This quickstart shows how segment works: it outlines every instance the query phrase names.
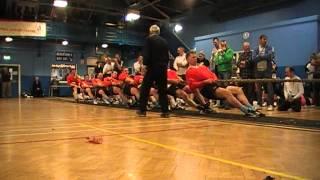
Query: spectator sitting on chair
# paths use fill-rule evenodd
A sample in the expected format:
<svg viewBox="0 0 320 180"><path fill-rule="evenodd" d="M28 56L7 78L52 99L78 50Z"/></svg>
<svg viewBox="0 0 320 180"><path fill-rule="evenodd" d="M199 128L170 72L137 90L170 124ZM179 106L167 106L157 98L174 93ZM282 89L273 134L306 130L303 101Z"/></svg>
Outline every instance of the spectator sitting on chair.
<svg viewBox="0 0 320 180"><path fill-rule="evenodd" d="M41 83L39 79L40 78L36 76L34 79L32 87L32 96L35 97L42 97L43 95Z"/></svg>
<svg viewBox="0 0 320 180"><path fill-rule="evenodd" d="M284 98L280 99L280 101L278 109L280 111L286 111L290 108L292 108L292 110L296 112L300 112L301 110L301 96L302 96L304 92L303 83L301 82L285 82L284 85ZM291 67L286 67L285 71L286 77L285 79L288 80L296 80L294 79L300 80L300 79L295 73L294 69Z"/></svg>

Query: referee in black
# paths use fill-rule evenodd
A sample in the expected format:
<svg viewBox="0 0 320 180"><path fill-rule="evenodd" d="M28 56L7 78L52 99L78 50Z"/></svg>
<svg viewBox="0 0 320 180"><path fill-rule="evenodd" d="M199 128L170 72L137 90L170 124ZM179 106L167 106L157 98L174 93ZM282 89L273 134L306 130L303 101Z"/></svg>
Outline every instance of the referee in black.
<svg viewBox="0 0 320 180"><path fill-rule="evenodd" d="M144 47L143 54L143 59L144 57L143 63L145 67L145 73L140 92L141 96L140 97L140 107L137 113L140 116L146 116L147 107L146 109L149 96L150 88L155 84L158 89L159 96L159 100L161 107L161 117L165 118L169 117L168 109L167 88L167 67L169 59L169 52L168 45L167 41L163 38L159 36L160 32L160 28L156 25L152 25L149 30L150 34L146 40Z"/></svg>

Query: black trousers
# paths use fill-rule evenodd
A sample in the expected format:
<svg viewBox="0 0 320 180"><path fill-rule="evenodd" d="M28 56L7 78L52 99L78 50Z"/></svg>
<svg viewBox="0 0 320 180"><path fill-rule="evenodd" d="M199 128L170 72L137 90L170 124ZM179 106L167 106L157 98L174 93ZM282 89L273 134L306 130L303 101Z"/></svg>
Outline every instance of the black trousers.
<svg viewBox="0 0 320 180"><path fill-rule="evenodd" d="M265 88L265 85L268 87L264 90L267 90L267 94L268 96L267 101L267 105L273 105L274 92L272 83L270 82L266 83L256 83L256 84L257 87L256 92L258 103L261 107L262 103L262 84ZM260 79L268 78L268 79L272 78L272 74L267 72L256 72L255 78Z"/></svg>
<svg viewBox="0 0 320 180"><path fill-rule="evenodd" d="M240 84L240 85L242 88L246 97L247 97L248 101L252 104L255 96L255 88L253 83L242 83L244 84Z"/></svg>
<svg viewBox="0 0 320 180"><path fill-rule="evenodd" d="M320 82L314 82L313 85L313 94L314 92L313 97L314 102L313 104L317 106L320 106ZM316 79L320 79L320 74L314 74L314 77L312 78Z"/></svg>
<svg viewBox="0 0 320 180"><path fill-rule="evenodd" d="M301 110L301 100L300 98L293 100L295 101L290 102L286 100L283 98L281 98L279 102L278 110L281 111L288 111L291 107L292 109L292 110L296 112L300 112Z"/></svg>
<svg viewBox="0 0 320 180"><path fill-rule="evenodd" d="M159 100L160 105L163 113L167 113L168 112L168 108L167 87L167 68L166 66L160 67L162 66L159 66L155 67L148 67L145 75L143 80L140 92L140 111L146 111L147 109L147 104L150 90L153 85L154 81L157 88L158 88Z"/></svg>

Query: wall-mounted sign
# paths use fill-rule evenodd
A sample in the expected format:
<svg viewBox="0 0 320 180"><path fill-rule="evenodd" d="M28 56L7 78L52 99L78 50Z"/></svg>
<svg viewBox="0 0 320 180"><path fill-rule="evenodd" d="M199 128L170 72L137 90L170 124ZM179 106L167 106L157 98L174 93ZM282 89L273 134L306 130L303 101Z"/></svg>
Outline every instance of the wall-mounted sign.
<svg viewBox="0 0 320 180"><path fill-rule="evenodd" d="M46 23L34 22L13 21L5 21L1 20L0 23L0 36L23 36L42 37L46 37Z"/></svg>
<svg viewBox="0 0 320 180"><path fill-rule="evenodd" d="M73 53L71 52L61 51L57 51L56 54L56 61L63 61L72 62L73 60Z"/></svg>
<svg viewBox="0 0 320 180"><path fill-rule="evenodd" d="M2 60L5 61L11 61L12 59L12 58L11 54L2 54L1 57L2 55Z"/></svg>
<svg viewBox="0 0 320 180"><path fill-rule="evenodd" d="M52 64L51 67L51 79L55 79L59 81L62 81L66 80L66 76L69 74L71 69L76 69L76 65L74 64Z"/></svg>

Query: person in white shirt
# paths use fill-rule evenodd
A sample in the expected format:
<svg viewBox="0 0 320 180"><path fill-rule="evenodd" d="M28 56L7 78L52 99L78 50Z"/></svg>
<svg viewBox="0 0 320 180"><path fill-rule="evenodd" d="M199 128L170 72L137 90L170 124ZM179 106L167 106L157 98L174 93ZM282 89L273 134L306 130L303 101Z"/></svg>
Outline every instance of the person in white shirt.
<svg viewBox="0 0 320 180"><path fill-rule="evenodd" d="M218 37L215 37L212 39L213 47L210 60L210 69L212 72L216 72L217 71L216 67L217 69L215 62L215 55L218 51L220 48L220 41Z"/></svg>
<svg viewBox="0 0 320 180"><path fill-rule="evenodd" d="M291 108L292 110L296 112L300 112L301 110L301 97L302 97L304 93L304 89L303 84L302 82L285 82L284 85L284 99L281 99L280 102L278 109L280 111L286 111ZM285 71L286 77L285 79L288 80L293 80L297 79L298 80L302 80L296 75L295 74L295 70L291 67L286 67Z"/></svg>
<svg viewBox="0 0 320 180"><path fill-rule="evenodd" d="M133 65L134 70L135 74L141 74L142 73L143 65L143 56L139 55L137 58L137 60Z"/></svg>
<svg viewBox="0 0 320 180"><path fill-rule="evenodd" d="M184 81L185 79L185 75L188 65L188 63L186 59L185 49L183 47L179 47L177 50L178 54L178 56L176 57L173 65L174 67L177 71L178 76L180 76Z"/></svg>
<svg viewBox="0 0 320 180"><path fill-rule="evenodd" d="M103 69L103 73L104 75L108 74L112 74L110 73L114 70L115 66L115 62L112 61L111 58L106 56L104 59L105 59L105 64Z"/></svg>

